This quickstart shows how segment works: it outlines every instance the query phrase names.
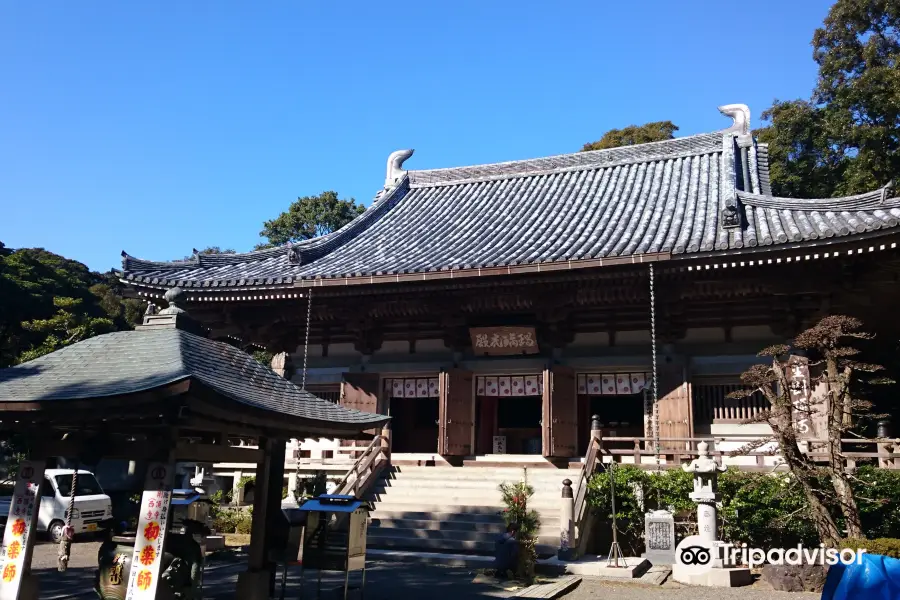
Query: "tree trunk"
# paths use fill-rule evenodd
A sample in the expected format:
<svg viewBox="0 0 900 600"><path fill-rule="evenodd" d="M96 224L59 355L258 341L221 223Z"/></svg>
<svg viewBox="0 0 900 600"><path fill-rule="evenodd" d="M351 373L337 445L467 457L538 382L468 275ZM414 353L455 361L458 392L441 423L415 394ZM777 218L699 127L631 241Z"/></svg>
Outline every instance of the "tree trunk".
<svg viewBox="0 0 900 600"><path fill-rule="evenodd" d="M811 514L821 542L830 547L837 547L842 537L836 523L823 499L824 494L815 475L815 466L807 455L803 454L799 449L794 422L793 405L789 390L789 383L779 362L775 359L772 370L777 374L780 390L767 386L761 389L771 404L768 421L786 464L801 486L810 509Z"/></svg>
<svg viewBox="0 0 900 600"><path fill-rule="evenodd" d="M846 537L859 538L863 537L861 521L858 507L855 501L841 446L841 442L849 408L849 401L845 382L841 381L836 360L830 357L826 362L826 375L830 405L828 409L828 454L830 478L845 521Z"/></svg>
<svg viewBox="0 0 900 600"><path fill-rule="evenodd" d="M809 459L800 452L796 440L793 436L785 435L783 430L780 432L776 431L776 436L786 462L792 474L796 477L802 488L810 509L815 527L822 543L829 547L835 548L839 546L842 535L837 525L820 496L822 492L814 475L813 465L809 464Z"/></svg>

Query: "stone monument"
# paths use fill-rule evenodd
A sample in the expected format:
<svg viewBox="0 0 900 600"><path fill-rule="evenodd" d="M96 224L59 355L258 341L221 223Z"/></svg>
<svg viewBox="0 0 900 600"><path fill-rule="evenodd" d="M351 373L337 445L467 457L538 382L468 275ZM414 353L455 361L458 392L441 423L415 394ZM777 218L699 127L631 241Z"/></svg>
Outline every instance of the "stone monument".
<svg viewBox="0 0 900 600"><path fill-rule="evenodd" d="M657 510L646 513L645 518L645 542L646 550L642 557L648 559L653 565L671 565L675 563L675 549L676 545L674 519L673 512L666 510Z"/></svg>

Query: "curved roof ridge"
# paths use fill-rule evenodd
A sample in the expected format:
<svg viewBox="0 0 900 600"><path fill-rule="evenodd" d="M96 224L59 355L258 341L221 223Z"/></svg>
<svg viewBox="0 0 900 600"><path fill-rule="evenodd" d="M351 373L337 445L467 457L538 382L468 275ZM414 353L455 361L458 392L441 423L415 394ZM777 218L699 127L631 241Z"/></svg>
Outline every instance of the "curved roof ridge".
<svg viewBox="0 0 900 600"><path fill-rule="evenodd" d="M405 176L396 186L386 190L381 190L367 209L361 214L339 229L324 235L292 243L245 253L223 254L195 254L192 259L177 261L151 261L133 257L123 250L123 271L139 268L174 269L187 269L201 267L215 267L241 264L281 258L288 262L287 256L289 247L299 250L300 264L305 264L323 256L355 238L375 223L401 200L409 188L409 177Z"/></svg>
<svg viewBox="0 0 900 600"><path fill-rule="evenodd" d="M413 187L450 184L479 180L495 179L507 176L537 175L571 169L584 169L609 166L613 163L623 163L644 162L708 152L720 152L722 147L722 136L731 134L725 130L647 143L621 147L494 163L422 170L410 170L408 174Z"/></svg>
<svg viewBox="0 0 900 600"><path fill-rule="evenodd" d="M742 203L760 208L798 210L844 211L849 210L859 210L900 207L900 197L890 197L889 192L891 183L881 188L860 194L833 198L791 198L737 191L738 197Z"/></svg>

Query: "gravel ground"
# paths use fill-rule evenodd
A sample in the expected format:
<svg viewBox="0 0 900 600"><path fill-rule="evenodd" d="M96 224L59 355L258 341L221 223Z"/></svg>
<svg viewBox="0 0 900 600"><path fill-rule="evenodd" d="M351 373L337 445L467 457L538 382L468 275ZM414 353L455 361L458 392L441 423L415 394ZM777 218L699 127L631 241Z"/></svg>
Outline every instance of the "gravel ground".
<svg viewBox="0 0 900 600"><path fill-rule="evenodd" d="M738 588L707 588L681 585L675 582L668 581L661 586L648 587L640 584L613 582L596 579L584 578L578 588L562 597L566 600L583 600L605 598L616 598L616 600L781 600L812 600L821 598L819 593L791 593L774 591L762 582L756 582L753 586Z"/></svg>

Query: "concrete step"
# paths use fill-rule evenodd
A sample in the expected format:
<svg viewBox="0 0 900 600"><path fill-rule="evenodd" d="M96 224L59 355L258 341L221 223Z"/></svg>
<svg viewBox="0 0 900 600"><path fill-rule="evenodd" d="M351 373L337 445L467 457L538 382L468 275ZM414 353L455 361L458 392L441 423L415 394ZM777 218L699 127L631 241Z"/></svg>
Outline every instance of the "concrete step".
<svg viewBox="0 0 900 600"><path fill-rule="evenodd" d="M367 548L367 560L390 562L397 562L409 564L435 564L447 567L478 568L490 568L493 563L493 557L484 555L433 552L409 551L371 548Z"/></svg>
<svg viewBox="0 0 900 600"><path fill-rule="evenodd" d="M468 532L485 533L495 536L501 534L506 530L503 521L493 522L461 521L449 520L445 521L418 519L402 519L380 518L371 520L369 528L410 530L433 531L451 531L464 533ZM555 523L542 523L538 535L558 536L559 525Z"/></svg>
<svg viewBox="0 0 900 600"><path fill-rule="evenodd" d="M400 529L394 528L369 527L367 531L367 544L373 540L401 538L407 539L484 542L492 546L501 534L496 532L461 531L447 530ZM557 545L560 537L544 530L544 532L538 532L538 544Z"/></svg>
<svg viewBox="0 0 900 600"><path fill-rule="evenodd" d="M381 509L400 510L413 510L419 512L467 512L496 513L504 509L498 500L474 496L450 496L438 497L396 496L391 495L373 498L377 510ZM544 502L533 499L528 504L528 508L542 512L559 512L561 503L558 499Z"/></svg>
<svg viewBox="0 0 900 600"><path fill-rule="evenodd" d="M574 480L580 475L580 470L560 469L527 469L499 467L492 468L476 467L424 467L398 466L392 468L388 475L395 474L399 476L421 478L431 478L447 480L456 479L468 479L502 481L506 480L517 481L525 477L530 481L540 481L570 478Z"/></svg>
<svg viewBox="0 0 900 600"><path fill-rule="evenodd" d="M423 520L447 522L451 521L460 522L493 523L502 523L498 508L489 506L467 507L469 510L456 510L462 507L433 506L427 507L413 505L385 506L379 503L370 514L372 519L402 519Z"/></svg>
<svg viewBox="0 0 900 600"><path fill-rule="evenodd" d="M391 487L424 487L440 489L453 488L471 488L497 490L503 481L485 478L479 479L468 478L462 479L420 478L412 476L401 476L399 477L387 477L379 479L379 484ZM558 477L552 479L536 481L529 479L528 484L536 490L561 490L563 478ZM573 490L578 488L577 482L573 484Z"/></svg>
<svg viewBox="0 0 900 600"><path fill-rule="evenodd" d="M388 549L451 552L467 552L488 555L493 555L494 549L494 541L457 540L451 539L428 539L400 536L378 535L371 536L367 535L367 545L374 548L384 548ZM537 554L546 555L555 553L557 549L555 544L537 544Z"/></svg>
<svg viewBox="0 0 900 600"><path fill-rule="evenodd" d="M467 532L482 532L498 534L505 532L505 526L501 518L495 521L455 520L450 519L446 520L413 519L401 518L372 518L369 525L370 530L375 527L389 529L408 529L454 531Z"/></svg>
<svg viewBox="0 0 900 600"><path fill-rule="evenodd" d="M412 498L427 503L430 498L438 499L449 498L463 499L478 498L498 505L502 505L502 494L497 490L478 488L468 488L448 487L443 489L435 488L417 488L412 486L396 487L388 487L376 485L369 492L369 496L375 501L388 499ZM542 494L535 494L529 498L529 502L536 501L540 503L545 503L553 501L561 501L561 492L550 491Z"/></svg>

